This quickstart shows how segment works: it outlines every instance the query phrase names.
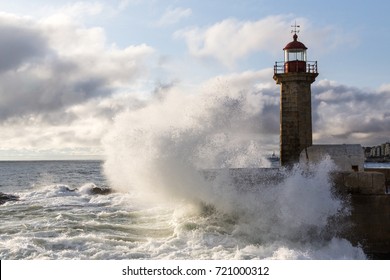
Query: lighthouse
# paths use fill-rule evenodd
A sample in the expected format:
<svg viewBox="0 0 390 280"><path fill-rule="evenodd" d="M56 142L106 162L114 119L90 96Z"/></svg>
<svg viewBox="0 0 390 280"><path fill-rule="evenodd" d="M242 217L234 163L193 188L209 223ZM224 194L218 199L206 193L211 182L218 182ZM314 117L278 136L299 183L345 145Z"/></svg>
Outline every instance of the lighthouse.
<svg viewBox="0 0 390 280"><path fill-rule="evenodd" d="M277 84L281 85L280 98L280 162L282 166L289 166L299 161L300 155L306 148L312 145L312 124L311 101L311 85L315 80L318 75L316 61L307 61L307 48L302 42L298 41L297 28L298 27L295 23L293 33L293 41L289 42L283 49L284 53L284 61L275 63L274 68L274 74L273 78Z"/></svg>

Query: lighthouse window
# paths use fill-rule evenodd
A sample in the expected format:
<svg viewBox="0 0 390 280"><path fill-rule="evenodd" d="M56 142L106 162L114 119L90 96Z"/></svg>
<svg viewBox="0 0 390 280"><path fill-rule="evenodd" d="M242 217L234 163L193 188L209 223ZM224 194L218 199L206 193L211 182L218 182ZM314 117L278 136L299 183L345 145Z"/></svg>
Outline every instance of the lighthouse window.
<svg viewBox="0 0 390 280"><path fill-rule="evenodd" d="M306 52L302 51L290 51L288 52L287 53L287 61L293 61L297 60L302 61L306 61Z"/></svg>

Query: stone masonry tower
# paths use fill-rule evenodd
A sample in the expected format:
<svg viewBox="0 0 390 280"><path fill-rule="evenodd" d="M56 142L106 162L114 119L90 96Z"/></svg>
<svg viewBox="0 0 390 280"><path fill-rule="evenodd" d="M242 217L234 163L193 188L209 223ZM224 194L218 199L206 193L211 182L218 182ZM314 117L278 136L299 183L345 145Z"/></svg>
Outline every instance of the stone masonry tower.
<svg viewBox="0 0 390 280"><path fill-rule="evenodd" d="M294 25L295 28L292 42L288 43L284 48L284 62L275 62L273 79L281 85L280 104L280 162L282 166L286 166L291 165L299 161L300 153L308 147L312 145L312 125L311 102L311 85L315 80L318 75L317 68L317 61L311 62L307 61L306 46L302 43L298 41L297 30L298 25Z"/></svg>

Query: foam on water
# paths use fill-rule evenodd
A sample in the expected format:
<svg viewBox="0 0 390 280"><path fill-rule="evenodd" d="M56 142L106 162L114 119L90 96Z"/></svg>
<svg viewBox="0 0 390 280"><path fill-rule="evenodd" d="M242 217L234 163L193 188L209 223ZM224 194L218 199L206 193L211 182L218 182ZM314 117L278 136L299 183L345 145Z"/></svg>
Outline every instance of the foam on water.
<svg viewBox="0 0 390 280"><path fill-rule="evenodd" d="M104 142L107 159L103 167L109 185L116 192L101 194L93 191L95 187L105 187L107 183L100 173L100 163L88 162L0 163L2 174L8 174L0 182L7 192L19 196L19 201L8 201L1 206L0 217L0 259L262 259L360 259L365 257L361 249L338 237L338 225L336 221L349 213L347 205L333 194L329 174L335 168L330 160L325 158L319 165L277 171L277 179L248 182L246 175L259 169L245 169L238 172L243 178L231 175L231 168L249 168L268 167L264 149L270 139L262 136L259 116L265 100L261 93L221 92L214 94L187 95L173 91L156 96L141 108L118 115ZM216 174L211 180L205 175L208 168L215 168Z"/></svg>
<svg viewBox="0 0 390 280"><path fill-rule="evenodd" d="M28 190L19 192L20 200L15 203L11 201L2 205L0 232L1 230L0 259L125 259L132 258L139 243L144 243L151 239L167 238L172 235L173 230L170 221L173 209L154 205L148 208L140 207L130 194L116 193L104 195L94 195L89 191L94 187L94 183L86 183L75 189L62 185L47 185L35 187L33 191ZM142 255L147 256L147 252Z"/></svg>
<svg viewBox="0 0 390 280"><path fill-rule="evenodd" d="M322 259L365 258L361 248L354 247L347 241L337 237L337 225L329 222L336 217L348 215L348 207L333 194L329 174L335 168L330 160L326 158L318 165L303 168L296 165L292 170L282 170L283 180L246 186L244 182L239 186L227 174L230 167L264 167L268 164L263 155L262 146L268 141L256 135L256 122L262 122L256 117L262 109L263 99L261 93L220 93L216 96L205 94L191 96L175 92L167 92L165 96L157 98L138 110L125 112L116 118L114 126L104 141L107 155L104 171L112 187L125 192L134 193L147 199L144 206L149 207L162 201L175 209L172 218L173 235L168 238L147 240L136 248L142 258L231 258ZM219 173L215 180L206 180L200 169L217 168Z"/></svg>
<svg viewBox="0 0 390 280"><path fill-rule="evenodd" d="M278 199L272 196L252 192L253 199L249 199L247 194L236 192L236 199L229 195L222 195L221 199L229 199L237 208L194 203L183 198L164 202L155 202L144 201L136 194L119 192L106 195L92 195L83 188L90 188L89 184L83 185L67 194L63 187L54 185L40 187L34 192L20 192L21 201L2 204L2 215L0 253L1 259L129 259L133 258L150 259L254 259L262 258L277 259L346 259L365 258L361 250L352 246L348 241L332 236L323 235L323 225L322 216L337 212L328 206L318 206L312 210L311 217L298 218L305 210L296 210L296 205L286 205L284 211L274 212L287 198ZM306 199L318 196L326 199L328 195L316 195L317 190ZM284 182L276 187L283 188ZM287 212L295 211L296 216ZM281 192L275 191L273 195Z"/></svg>

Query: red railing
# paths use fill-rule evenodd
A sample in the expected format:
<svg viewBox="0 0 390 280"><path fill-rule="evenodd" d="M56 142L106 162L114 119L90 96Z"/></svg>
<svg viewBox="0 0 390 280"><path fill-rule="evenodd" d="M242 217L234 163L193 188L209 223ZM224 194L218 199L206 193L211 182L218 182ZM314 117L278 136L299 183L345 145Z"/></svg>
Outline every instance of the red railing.
<svg viewBox="0 0 390 280"><path fill-rule="evenodd" d="M275 62L274 69L274 74L282 74L290 72L318 73L317 62L318 61L306 61L306 67L303 67L303 71L301 66L304 62L302 61L292 61L286 62L282 61L280 62ZM296 66L296 69L294 69L294 66ZM289 65L286 64L289 63Z"/></svg>

